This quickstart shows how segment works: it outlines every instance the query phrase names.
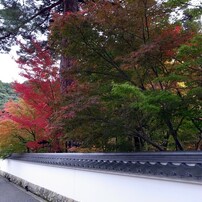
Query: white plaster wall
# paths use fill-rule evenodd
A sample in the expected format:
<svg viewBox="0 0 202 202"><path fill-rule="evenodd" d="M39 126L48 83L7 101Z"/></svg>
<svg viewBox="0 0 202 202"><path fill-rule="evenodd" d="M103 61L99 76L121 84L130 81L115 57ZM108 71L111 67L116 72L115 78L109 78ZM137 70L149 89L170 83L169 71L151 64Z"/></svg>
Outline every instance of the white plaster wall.
<svg viewBox="0 0 202 202"><path fill-rule="evenodd" d="M69 169L61 167L51 166L46 166L44 165L13 160L5 160L0 163L0 169L4 171L26 180L32 183L48 189L81 202L202 202L202 184L181 182L156 179L152 179L144 177L130 176L126 176L115 174L77 170Z"/></svg>

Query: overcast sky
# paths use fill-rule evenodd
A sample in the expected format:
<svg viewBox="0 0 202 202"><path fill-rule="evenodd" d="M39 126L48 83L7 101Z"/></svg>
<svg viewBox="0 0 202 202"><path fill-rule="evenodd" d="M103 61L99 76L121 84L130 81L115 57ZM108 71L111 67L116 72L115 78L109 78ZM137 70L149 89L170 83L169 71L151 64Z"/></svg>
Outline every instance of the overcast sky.
<svg viewBox="0 0 202 202"><path fill-rule="evenodd" d="M17 64L13 58L11 58L15 56L14 55L12 52L9 54L0 54L0 80L4 82L8 83L12 82L16 80L20 82L22 82L25 80L18 74L20 73L20 69L19 69Z"/></svg>

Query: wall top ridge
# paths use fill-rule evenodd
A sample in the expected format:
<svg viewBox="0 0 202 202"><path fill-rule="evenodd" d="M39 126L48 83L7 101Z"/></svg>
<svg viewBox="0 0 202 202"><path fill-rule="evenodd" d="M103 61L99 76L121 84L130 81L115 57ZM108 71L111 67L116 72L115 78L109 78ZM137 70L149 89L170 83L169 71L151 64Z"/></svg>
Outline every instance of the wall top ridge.
<svg viewBox="0 0 202 202"><path fill-rule="evenodd" d="M153 177L158 177L182 180L188 180L193 181L202 182L202 152L197 151L195 152L151 152L129 153L33 153L13 154L7 158L9 159L32 162L35 163L46 164L67 167L73 169L82 169L99 171L130 174L141 175Z"/></svg>

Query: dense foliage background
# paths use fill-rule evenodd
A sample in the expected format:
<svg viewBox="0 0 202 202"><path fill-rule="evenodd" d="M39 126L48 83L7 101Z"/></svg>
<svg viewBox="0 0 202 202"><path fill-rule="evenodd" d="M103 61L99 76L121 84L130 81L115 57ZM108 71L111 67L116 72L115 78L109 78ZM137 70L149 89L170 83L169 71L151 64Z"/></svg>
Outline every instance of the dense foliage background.
<svg viewBox="0 0 202 202"><path fill-rule="evenodd" d="M75 0L67 1L41 1L39 6L34 0L30 7L26 3L21 7L17 4L9 4L8 0L3 1L4 8L0 13L4 20L1 45L5 44L4 51L20 36L24 39L18 42L21 46L18 62L24 76L27 80L24 84L14 83L13 88L19 96L19 100L7 102L1 114L0 127L0 134L1 138L0 147L2 151L67 152L85 151L120 152L145 151L196 150L201 150L202 146L201 80L202 52L201 17L201 4L193 5L189 0L177 1L173 0L157 2L153 0L130 0L109 2L100 0L79 2ZM38 32L46 33L48 38L46 42L36 40ZM7 12L9 8L21 17L17 23ZM25 17L21 14L28 11Z"/></svg>

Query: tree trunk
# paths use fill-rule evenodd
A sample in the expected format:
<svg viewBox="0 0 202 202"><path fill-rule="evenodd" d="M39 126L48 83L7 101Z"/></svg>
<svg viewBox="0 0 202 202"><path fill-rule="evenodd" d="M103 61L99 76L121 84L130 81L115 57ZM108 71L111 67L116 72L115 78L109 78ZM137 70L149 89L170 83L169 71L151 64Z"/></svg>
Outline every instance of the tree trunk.
<svg viewBox="0 0 202 202"><path fill-rule="evenodd" d="M140 140L142 139L136 136L134 136L134 149L136 152L140 152L141 150L141 141Z"/></svg>
<svg viewBox="0 0 202 202"><path fill-rule="evenodd" d="M69 85L73 82L73 80L69 74L68 75L68 71L72 68L74 60L70 57L66 55L61 55L60 68L60 73L61 91L64 93ZM67 12L77 12L78 10L78 0L64 0L64 15ZM68 41L66 40L63 41L63 47L68 46Z"/></svg>
<svg viewBox="0 0 202 202"><path fill-rule="evenodd" d="M180 150L183 151L184 150L183 147L180 142L178 138L178 136L176 130L174 130L173 126L170 120L168 118L166 121L166 125L168 126L170 133L172 136L175 142L176 146L176 150Z"/></svg>

